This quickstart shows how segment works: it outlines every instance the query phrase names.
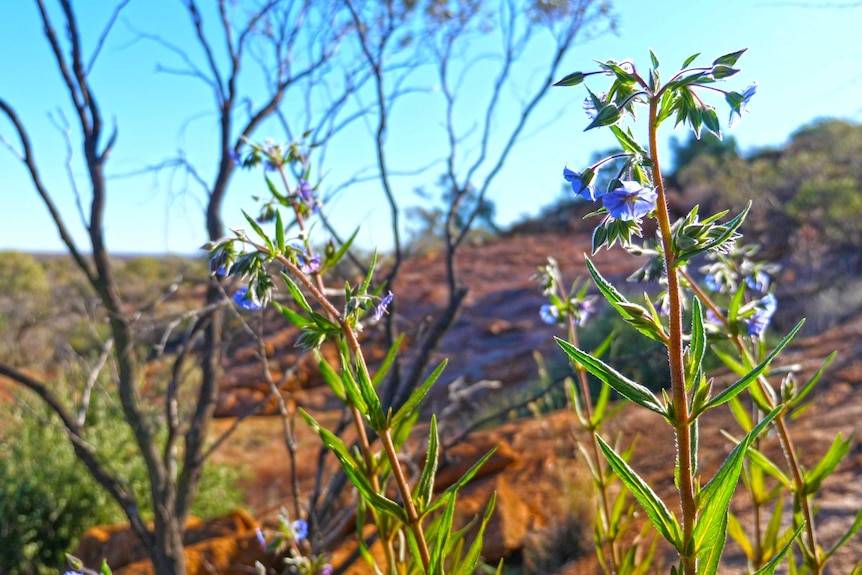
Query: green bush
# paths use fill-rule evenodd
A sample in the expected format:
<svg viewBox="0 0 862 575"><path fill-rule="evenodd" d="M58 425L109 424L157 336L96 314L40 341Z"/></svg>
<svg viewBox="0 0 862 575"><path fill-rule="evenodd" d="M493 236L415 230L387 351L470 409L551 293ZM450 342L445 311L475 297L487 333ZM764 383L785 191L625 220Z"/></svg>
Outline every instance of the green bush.
<svg viewBox="0 0 862 575"><path fill-rule="evenodd" d="M21 403L0 409L4 424L0 436L0 572L4 575L40 575L59 572L66 565L65 553L73 550L84 530L95 525L125 521L125 517L118 505L92 478L84 466L78 461L59 421L44 406ZM121 418L119 408L110 404L106 395L97 393L93 398L88 414L86 438L98 451L114 472L125 479L129 486L138 496L143 508L148 499L147 473ZM235 470L224 467L205 468L198 497L192 513L204 517L221 515L238 506L240 499L235 483L237 478Z"/></svg>

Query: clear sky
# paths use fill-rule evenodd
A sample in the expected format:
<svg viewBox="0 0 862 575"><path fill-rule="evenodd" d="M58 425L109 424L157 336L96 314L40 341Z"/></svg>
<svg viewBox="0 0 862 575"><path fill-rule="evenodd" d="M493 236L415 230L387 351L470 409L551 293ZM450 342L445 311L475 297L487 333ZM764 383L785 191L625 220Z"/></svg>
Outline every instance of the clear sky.
<svg viewBox="0 0 862 575"><path fill-rule="evenodd" d="M743 149L782 145L797 128L818 118L835 117L862 122L862 69L862 43L859 39L862 8L841 7L841 3L728 0L722 1L621 0L615 4L619 17L619 32L579 44L570 54L562 73L592 68L592 59L631 58L643 69L649 66L648 47L660 57L666 78L691 53L703 52L702 62L746 46L750 50L739 63L743 71L727 86L741 89L756 80L760 87L747 115L731 130ZM102 52L92 77L106 119L117 123L120 133L115 155L111 158L107 222L108 247L117 253L193 253L205 240L200 194L193 182L175 172L129 177L123 176L174 157L180 149L198 164L209 181L214 161L213 116L200 114L212 108L212 97L203 86L189 79L157 72L157 65L171 62L170 54L148 42L129 42L137 29L174 38L190 37L190 25L179 0L132 0ZM61 105L71 121L68 100L41 29L34 1L12 0L0 3L0 96L16 108L30 132L44 178L83 246L83 229L64 167L66 152L63 137L51 120ZM594 150L608 147L610 140L596 131L583 133L582 88L553 89L491 192L501 225L531 214L560 196L563 165L576 168L585 164ZM62 245L21 164L5 147L0 147L0 249L59 251ZM393 160L405 167L426 165L433 143L441 140L440 119L425 121L421 98L398 109L392 119L390 142ZM371 183L352 187L331 208L339 225L349 229L362 224L361 243L389 245L388 221L379 186ZM366 131L359 129L328 154L329 181L346 180L374 161ZM235 180L223 212L228 226L242 226L241 208L255 212L254 193L265 194L258 178L246 175ZM108 0L77 2L88 51L93 49L93 35L110 15ZM398 180L400 201L415 202L416 180ZM0 118L0 135L17 146L17 138L6 118ZM726 118L726 108L715 100L721 118ZM539 77L525 74L524 83Z"/></svg>

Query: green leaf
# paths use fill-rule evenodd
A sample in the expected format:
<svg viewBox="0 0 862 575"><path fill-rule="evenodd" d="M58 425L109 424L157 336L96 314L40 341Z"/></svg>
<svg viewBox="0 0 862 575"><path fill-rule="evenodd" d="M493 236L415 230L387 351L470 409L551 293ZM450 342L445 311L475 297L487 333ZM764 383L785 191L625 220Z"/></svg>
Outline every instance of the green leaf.
<svg viewBox="0 0 862 575"><path fill-rule="evenodd" d="M486 507L484 515L477 534L466 555L456 575L472 575L476 570L477 565L483 545L485 531L495 508L496 496L496 492L493 492L489 501Z"/></svg>
<svg viewBox="0 0 862 575"><path fill-rule="evenodd" d="M583 82L585 78L585 74L581 72L575 72L570 74L569 74L554 84L554 86L567 87L571 87L579 85Z"/></svg>
<svg viewBox="0 0 862 575"><path fill-rule="evenodd" d="M647 388L627 378L606 364L575 347L561 338L555 338L562 349L572 358L580 364L589 372L611 387L621 395L635 403L665 417L667 414L656 396Z"/></svg>
<svg viewBox="0 0 862 575"><path fill-rule="evenodd" d="M418 483L414 491L413 500L419 514L421 515L425 507L429 504L432 499L433 495L434 482L437 470L439 457L439 438L436 420L436 415L432 415L430 425L428 445L426 456L426 461Z"/></svg>
<svg viewBox="0 0 862 575"><path fill-rule="evenodd" d="M106 559L103 558L100 568L100 571L101 575L112 575L112 571L109 566Z"/></svg>
<svg viewBox="0 0 862 575"><path fill-rule="evenodd" d="M386 418L383 411L382 406L374 385L369 375L365 366L358 358L354 363L353 371L356 373L356 378L360 392L367 407L363 412L367 417L372 428L375 432L380 433L386 425Z"/></svg>
<svg viewBox="0 0 862 575"><path fill-rule="evenodd" d="M645 157L649 156L648 152L636 141L630 131L626 131L615 125L610 127L611 130L616 137L622 148L627 152L639 154Z"/></svg>
<svg viewBox="0 0 862 575"><path fill-rule="evenodd" d="M584 131L587 131L595 128L607 126L615 124L621 119L622 115L621 111L614 104L608 104L596 112L596 116L590 123Z"/></svg>
<svg viewBox="0 0 862 575"><path fill-rule="evenodd" d="M740 393L762 374L766 371L773 359L780 353L802 326L806 320L802 319L793 329L759 365L749 372L743 377L728 387L705 404L694 416L695 417L701 413L711 408L724 404Z"/></svg>
<svg viewBox="0 0 862 575"><path fill-rule="evenodd" d="M820 379L825 371L837 355L837 351L830 354L817 371L802 387L790 400L786 402L789 409L788 414L792 413L793 409L798 406L809 393Z"/></svg>
<svg viewBox="0 0 862 575"><path fill-rule="evenodd" d="M747 50L746 48L733 52L725 54L713 60L712 64L713 66L720 65L730 66L730 67L734 66L739 59Z"/></svg>
<svg viewBox="0 0 862 575"><path fill-rule="evenodd" d="M824 561L830 557L842 546L859 531L862 526L862 509L860 509L853 523L846 533L842 536L840 540L833 545L826 553L824 557Z"/></svg>
<svg viewBox="0 0 862 575"><path fill-rule="evenodd" d="M402 343L404 335L400 334L388 351L383 362L373 377L372 382L375 388L379 385L386 376L397 355Z"/></svg>
<svg viewBox="0 0 862 575"><path fill-rule="evenodd" d="M322 272L334 266L339 262L350 247L355 239L360 229L356 228L352 235L344 242L340 246L337 251L327 258L326 265Z"/></svg>
<svg viewBox="0 0 862 575"><path fill-rule="evenodd" d="M752 205L750 200L746 207L735 217L726 223L716 227L715 229L720 229L721 233L709 241L702 244L698 244L698 248L684 251L674 262L675 267L681 266L692 257L718 247L733 237L735 232L743 223Z"/></svg>
<svg viewBox="0 0 862 575"><path fill-rule="evenodd" d="M325 381L340 400L344 402L346 401L345 389L341 378L331 366L322 354L316 348L314 352L318 363L318 367L321 374Z"/></svg>
<svg viewBox="0 0 862 575"><path fill-rule="evenodd" d="M296 283L285 273L281 272L282 279L290 292L293 298L300 307L309 314L313 313L312 309L305 297L300 290Z"/></svg>
<svg viewBox="0 0 862 575"><path fill-rule="evenodd" d="M447 364L448 360L444 360L428 377L419 387L415 388L404 404L392 418L390 426L396 427L399 421L407 417L421 404L431 387L438 379Z"/></svg>
<svg viewBox="0 0 862 575"><path fill-rule="evenodd" d="M791 547L793 542L801 533L805 525L804 521L796 530L793 536L781 550L767 563L762 567L756 571L753 575L773 575L777 566L781 563Z"/></svg>
<svg viewBox="0 0 862 575"><path fill-rule="evenodd" d="M745 533L741 524L737 518L733 513L729 513L728 516L727 532L730 537L733 538L742 549L748 559L751 560L754 556L754 550L751 542Z"/></svg>
<svg viewBox="0 0 862 575"><path fill-rule="evenodd" d="M439 524L437 528L437 537L432 546L431 553L431 561L429 567L429 573L434 574L444 574L447 546L451 533L454 517L456 498L454 493L448 500Z"/></svg>
<svg viewBox="0 0 862 575"><path fill-rule="evenodd" d="M301 329L307 327L313 323L311 320L276 301L271 302L277 310L293 325Z"/></svg>
<svg viewBox="0 0 862 575"><path fill-rule="evenodd" d="M746 452L754 440L779 413L784 406L780 406L768 414L732 451L710 482L699 492L697 497L699 514L694 527L693 534L696 555L698 559L697 575L713 575L718 572L719 560L726 540L728 508L742 470Z"/></svg>
<svg viewBox="0 0 862 575"><path fill-rule="evenodd" d="M378 257L378 253L375 248L369 267L368 271L361 288L359 292L360 295L364 295L367 294L373 275L376 265Z"/></svg>
<svg viewBox="0 0 862 575"><path fill-rule="evenodd" d="M817 492L823 480L830 475L849 451L852 440L842 441L842 434L839 432L836 436L830 448L820 461L809 472L804 473L805 485L803 495L809 495Z"/></svg>
<svg viewBox="0 0 862 575"><path fill-rule="evenodd" d="M653 69L658 69L659 67L659 60L651 48L649 51L652 65Z"/></svg>
<svg viewBox="0 0 862 575"><path fill-rule="evenodd" d="M276 209L275 211L276 215L276 220L275 224L276 230L276 245L279 254L283 254L285 249L284 227L281 215L280 210Z"/></svg>
<svg viewBox="0 0 862 575"><path fill-rule="evenodd" d="M681 67L683 69L687 68L700 54L701 53L695 53L687 58L683 63Z"/></svg>
<svg viewBox="0 0 862 575"><path fill-rule="evenodd" d="M694 297L692 301L692 317L691 338L688 356L688 371L687 375L689 380L693 381L696 375L702 371L702 364L706 348L706 337L704 329L702 306L698 298Z"/></svg>
<svg viewBox="0 0 862 575"><path fill-rule="evenodd" d="M610 447L600 437L596 436L599 445L610 465L645 511L658 532L678 550L682 548L682 537L679 525L676 519L659 497L641 477Z"/></svg>
<svg viewBox="0 0 862 575"><path fill-rule="evenodd" d="M243 210L242 213L247 221L255 232L265 243L271 255L275 252L272 242L269 238L264 232L257 222Z"/></svg>
<svg viewBox="0 0 862 575"><path fill-rule="evenodd" d="M290 205L287 197L279 192L276 186L269 177L265 175L265 180L269 189L270 193L283 205Z"/></svg>
<svg viewBox="0 0 862 575"><path fill-rule="evenodd" d="M472 479L489 458L495 453L498 447L496 446L490 450L478 461L459 479L445 490L435 501L431 503L425 511L425 514L432 512L446 502L449 497L454 497L457 492L468 482Z"/></svg>
<svg viewBox="0 0 862 575"><path fill-rule="evenodd" d="M406 512L396 503L373 489L370 481L362 471L342 440L326 429L321 426L304 410L300 408L300 413L311 428L318 433L325 447L331 450L339 461L345 473L359 492L368 502L373 507L377 510L388 514L405 523L407 522Z"/></svg>
<svg viewBox="0 0 862 575"><path fill-rule="evenodd" d="M642 334L656 342L665 343L661 336L660 329L653 321L649 320L646 310L630 302L621 294L599 273L589 258L585 258L588 269L596 285L605 298L620 315L625 320Z"/></svg>

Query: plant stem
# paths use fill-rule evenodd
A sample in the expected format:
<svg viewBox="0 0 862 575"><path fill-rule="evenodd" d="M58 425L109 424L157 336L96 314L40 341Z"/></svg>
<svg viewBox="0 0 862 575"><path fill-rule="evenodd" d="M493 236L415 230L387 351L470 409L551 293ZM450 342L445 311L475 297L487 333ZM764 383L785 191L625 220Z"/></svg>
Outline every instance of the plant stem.
<svg viewBox="0 0 862 575"><path fill-rule="evenodd" d="M604 541L599 541L600 545L607 544L610 549L610 555L607 557L611 575L617 575L617 566L620 562L616 536L610 536L610 526L611 516L606 484L598 441L598 430L593 422L593 413L590 392L587 377L587 373L583 366L572 360L572 365L577 373L586 416L589 426L585 428L590 434L593 460L596 474L597 495L599 499L599 510L604 531ZM574 347L579 347L577 332L573 319L569 315L568 326L569 341Z"/></svg>
<svg viewBox="0 0 862 575"><path fill-rule="evenodd" d="M683 518L683 542L679 550L685 575L696 575L696 557L692 555L692 538L696 515L696 508L692 459L696 454L692 454L688 399L686 394L683 355L682 311L678 272L676 267L669 212L660 167L657 142L657 112L660 98L656 96L650 99L649 118L649 144L652 163L652 174L657 193L657 206L655 212L658 220L664 255L668 285L669 307L670 339L668 347L672 394L674 426L677 438L677 456L679 464L679 489Z"/></svg>

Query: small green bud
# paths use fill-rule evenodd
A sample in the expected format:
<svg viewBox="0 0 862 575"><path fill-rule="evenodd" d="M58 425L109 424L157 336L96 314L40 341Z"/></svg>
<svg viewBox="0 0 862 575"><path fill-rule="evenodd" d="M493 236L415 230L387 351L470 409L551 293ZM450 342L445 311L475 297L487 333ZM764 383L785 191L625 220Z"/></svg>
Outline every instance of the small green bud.
<svg viewBox="0 0 862 575"><path fill-rule="evenodd" d="M567 87L571 87L579 85L583 82L585 78L585 74L581 72L575 72L566 76L562 79L554 84L554 86Z"/></svg>

